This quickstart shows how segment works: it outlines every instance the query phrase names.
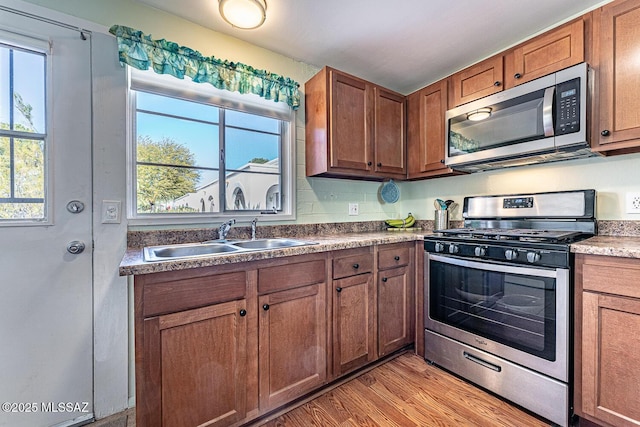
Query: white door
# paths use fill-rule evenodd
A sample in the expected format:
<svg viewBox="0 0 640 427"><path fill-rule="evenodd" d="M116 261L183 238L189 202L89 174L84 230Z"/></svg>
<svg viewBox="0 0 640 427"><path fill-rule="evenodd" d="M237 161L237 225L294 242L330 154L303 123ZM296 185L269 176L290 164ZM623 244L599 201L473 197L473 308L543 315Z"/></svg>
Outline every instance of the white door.
<svg viewBox="0 0 640 427"><path fill-rule="evenodd" d="M71 425L93 417L92 337L92 261L91 100L90 35L32 18L0 10L0 404L0 427ZM80 252L81 242L86 248Z"/></svg>

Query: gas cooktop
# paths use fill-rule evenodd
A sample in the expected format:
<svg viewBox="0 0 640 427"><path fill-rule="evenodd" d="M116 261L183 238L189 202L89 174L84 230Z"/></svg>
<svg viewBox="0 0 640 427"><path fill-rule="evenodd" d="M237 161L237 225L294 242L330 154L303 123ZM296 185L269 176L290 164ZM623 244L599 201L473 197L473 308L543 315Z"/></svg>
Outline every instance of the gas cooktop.
<svg viewBox="0 0 640 427"><path fill-rule="evenodd" d="M518 228L455 228L453 229L436 230L442 236L446 236L473 239L508 240L513 240L535 242L570 242L577 236L583 234L579 231L563 230L528 229Z"/></svg>

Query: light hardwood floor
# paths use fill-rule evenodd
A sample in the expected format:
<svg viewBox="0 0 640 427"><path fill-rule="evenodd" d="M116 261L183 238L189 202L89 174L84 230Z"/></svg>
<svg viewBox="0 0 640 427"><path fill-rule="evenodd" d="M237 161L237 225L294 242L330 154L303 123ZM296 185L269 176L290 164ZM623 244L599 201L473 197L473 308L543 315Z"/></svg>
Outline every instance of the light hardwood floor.
<svg viewBox="0 0 640 427"><path fill-rule="evenodd" d="M534 416L434 366L430 366L421 358L411 352L407 352L270 421L253 424L265 427L330 427L334 426L347 427L408 427L412 426L427 427L547 427L551 425ZM134 408L96 422L90 427L135 427Z"/></svg>
<svg viewBox="0 0 640 427"><path fill-rule="evenodd" d="M386 427L401 426L439 427L450 426L486 426L541 427L551 425L515 407L434 366L430 366L421 358L411 353L404 354L271 421L261 424L265 427L355 426Z"/></svg>

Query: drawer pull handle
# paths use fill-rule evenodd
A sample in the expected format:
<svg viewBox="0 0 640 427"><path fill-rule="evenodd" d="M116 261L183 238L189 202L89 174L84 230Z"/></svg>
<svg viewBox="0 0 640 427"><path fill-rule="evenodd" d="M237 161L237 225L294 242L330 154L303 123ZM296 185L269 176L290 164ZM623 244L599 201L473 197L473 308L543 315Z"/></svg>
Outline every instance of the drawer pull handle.
<svg viewBox="0 0 640 427"><path fill-rule="evenodd" d="M400 256L397 256L397 255L393 258L397 261L401 260L400 259Z"/></svg>
<svg viewBox="0 0 640 427"><path fill-rule="evenodd" d="M341 287L337 287L336 290L339 294L342 290L342 288Z"/></svg>
<svg viewBox="0 0 640 427"><path fill-rule="evenodd" d="M269 304L264 304L262 308L266 311L269 310L270 307Z"/></svg>
<svg viewBox="0 0 640 427"><path fill-rule="evenodd" d="M241 309L239 312L239 315L242 317L246 316L247 312L245 309Z"/></svg>
<svg viewBox="0 0 640 427"><path fill-rule="evenodd" d="M353 264L353 268L355 269L358 269L359 268L359 264L355 263L357 264Z"/></svg>
<svg viewBox="0 0 640 427"><path fill-rule="evenodd" d="M484 367L492 370L497 372L501 372L501 367L481 359L468 353L465 351L464 353L463 351L463 356L467 359Z"/></svg>

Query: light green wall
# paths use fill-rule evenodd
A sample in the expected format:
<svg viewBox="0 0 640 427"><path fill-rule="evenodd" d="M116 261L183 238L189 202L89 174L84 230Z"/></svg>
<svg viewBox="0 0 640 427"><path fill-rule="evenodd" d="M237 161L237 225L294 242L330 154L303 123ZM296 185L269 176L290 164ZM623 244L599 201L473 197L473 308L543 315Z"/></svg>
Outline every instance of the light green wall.
<svg viewBox="0 0 640 427"><path fill-rule="evenodd" d="M599 219L640 219L640 215L635 216L624 213L625 192L640 191L640 157L636 155L607 158L598 158L511 169L501 172L491 172L413 182L400 183L401 201L392 205L384 204L379 198L380 183L316 178L306 178L304 171L304 108L300 108L297 115L297 223L304 223L378 220L388 217L401 217L410 211L420 219L432 219L434 197L450 198L460 202L465 195L490 194L593 188L598 191L598 208L597 215ZM195 49L206 55L213 55L219 58L242 62L293 78L304 86L304 82L318 71L317 67L297 61L208 29L130 0L28 0L33 3L109 27L113 24L127 25L139 29L155 38L164 38ZM360 216L347 216L349 202L359 202ZM459 219L459 211L454 213L454 219Z"/></svg>

